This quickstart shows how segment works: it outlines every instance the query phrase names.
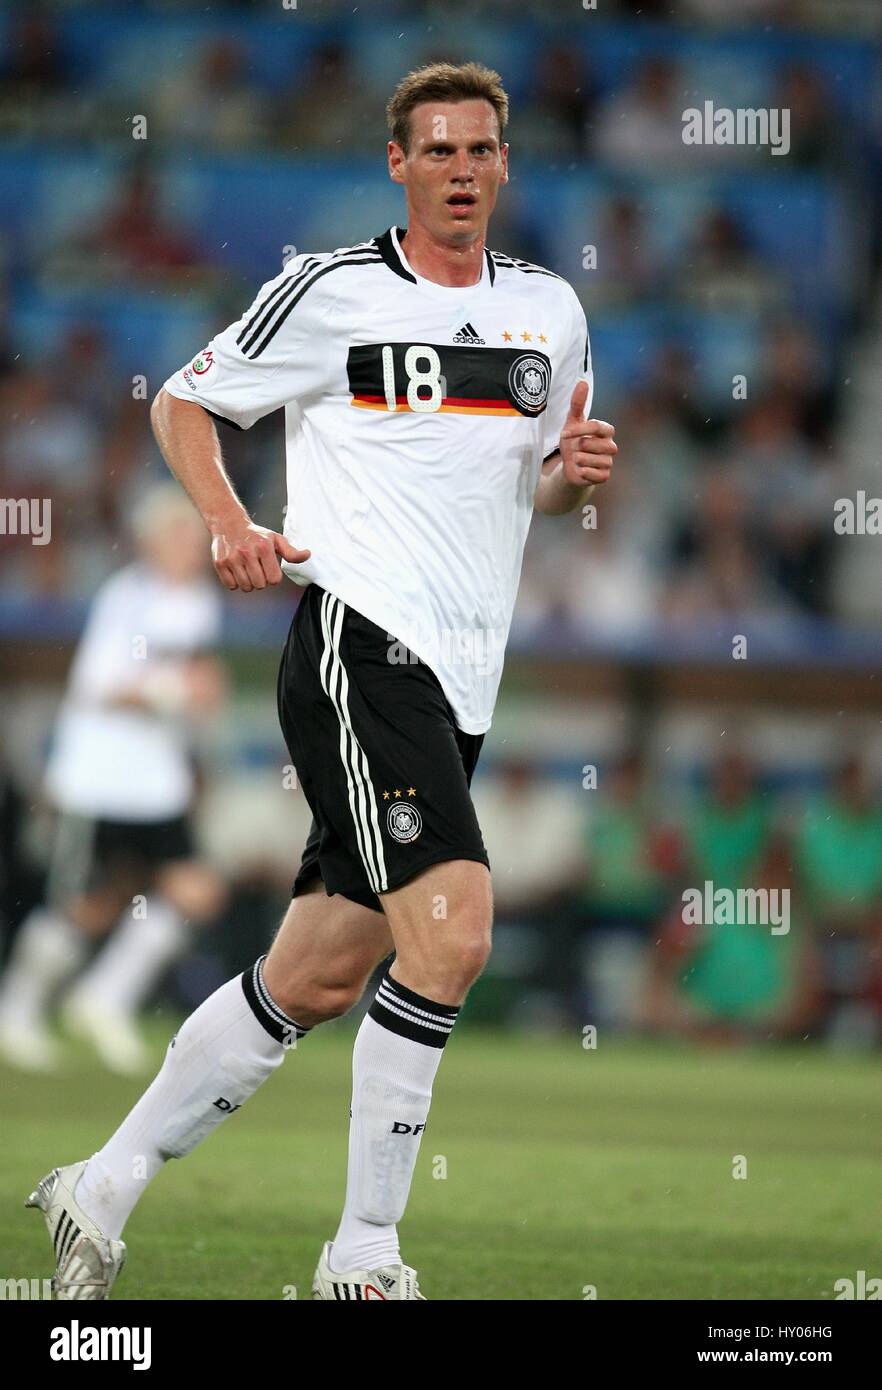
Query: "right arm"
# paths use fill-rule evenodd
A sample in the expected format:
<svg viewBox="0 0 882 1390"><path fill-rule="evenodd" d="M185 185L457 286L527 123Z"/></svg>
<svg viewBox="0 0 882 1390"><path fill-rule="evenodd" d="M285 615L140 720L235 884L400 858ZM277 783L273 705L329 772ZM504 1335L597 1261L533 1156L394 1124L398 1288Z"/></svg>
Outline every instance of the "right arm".
<svg viewBox="0 0 882 1390"><path fill-rule="evenodd" d="M296 549L281 534L255 524L236 493L225 469L215 424L208 412L196 401L180 400L162 387L151 406L151 422L157 443L170 470L188 494L199 512L212 538L212 559L219 578L228 589L247 592L279 583L283 577L277 556L293 563L301 563L310 557L310 551Z"/></svg>

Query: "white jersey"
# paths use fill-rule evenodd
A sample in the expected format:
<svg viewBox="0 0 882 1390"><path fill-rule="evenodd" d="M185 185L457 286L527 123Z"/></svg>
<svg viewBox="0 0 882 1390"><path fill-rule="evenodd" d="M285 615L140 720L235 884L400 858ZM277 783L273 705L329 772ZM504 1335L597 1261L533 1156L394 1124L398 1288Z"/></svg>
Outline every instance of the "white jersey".
<svg viewBox="0 0 882 1390"><path fill-rule="evenodd" d="M113 707L114 698L133 690L164 667L171 668L218 640L222 612L221 595L210 579L174 585L145 565L134 563L115 574L98 590L72 665L68 688L56 729L46 775L47 792L60 810L96 818L142 822L176 818L188 809L194 788L185 732L175 719L140 708Z"/></svg>
<svg viewBox="0 0 882 1390"><path fill-rule="evenodd" d="M244 430L278 407L285 406L288 497L284 533L294 546L312 551L308 562L282 567L297 584L316 582L390 634L390 661L408 659L395 639L434 670L461 729L483 733L491 723L541 463L556 450L573 389L580 378L591 382L586 316L570 284L547 270L486 249L480 282L468 287L444 287L413 272L403 253L404 230L391 228L368 243L327 253L297 255L263 288L246 314L164 384L168 393L200 404L215 416Z"/></svg>

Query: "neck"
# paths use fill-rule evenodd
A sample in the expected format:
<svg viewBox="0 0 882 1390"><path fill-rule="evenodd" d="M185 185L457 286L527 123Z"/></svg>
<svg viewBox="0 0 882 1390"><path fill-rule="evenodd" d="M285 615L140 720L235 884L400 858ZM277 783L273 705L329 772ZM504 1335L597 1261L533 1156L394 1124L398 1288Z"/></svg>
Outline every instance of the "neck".
<svg viewBox="0 0 882 1390"><path fill-rule="evenodd" d="M406 261L418 275L441 285L451 287L468 287L476 284L482 279L485 236L485 231L469 243L458 246L452 246L435 237L417 222L411 220L405 238L401 244Z"/></svg>

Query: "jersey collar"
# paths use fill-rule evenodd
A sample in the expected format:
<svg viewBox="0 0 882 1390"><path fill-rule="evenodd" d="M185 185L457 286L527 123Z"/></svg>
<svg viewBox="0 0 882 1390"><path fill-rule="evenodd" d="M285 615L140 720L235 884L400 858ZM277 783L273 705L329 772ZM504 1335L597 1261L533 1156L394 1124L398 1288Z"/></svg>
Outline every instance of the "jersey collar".
<svg viewBox="0 0 882 1390"><path fill-rule="evenodd" d="M469 293L487 287L492 287L495 279L495 267L490 252L485 247L482 279L474 285L462 287L441 286L416 275L409 266L403 254L401 245L407 230L394 226L373 239L384 262L393 272L411 283L440 291L443 296L453 295L456 289Z"/></svg>

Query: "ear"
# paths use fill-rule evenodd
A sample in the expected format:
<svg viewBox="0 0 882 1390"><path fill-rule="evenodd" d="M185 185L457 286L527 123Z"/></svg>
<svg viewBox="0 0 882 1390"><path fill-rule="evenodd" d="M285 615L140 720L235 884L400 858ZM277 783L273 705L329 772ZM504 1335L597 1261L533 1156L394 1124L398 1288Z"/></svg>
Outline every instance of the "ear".
<svg viewBox="0 0 882 1390"><path fill-rule="evenodd" d="M508 169L508 157L509 147L507 143L501 146L501 160L502 168L501 183L507 183L509 178Z"/></svg>
<svg viewBox="0 0 882 1390"><path fill-rule="evenodd" d="M395 141L389 140L387 147L388 170L391 181L401 184L405 183L403 168L406 156L400 146Z"/></svg>

